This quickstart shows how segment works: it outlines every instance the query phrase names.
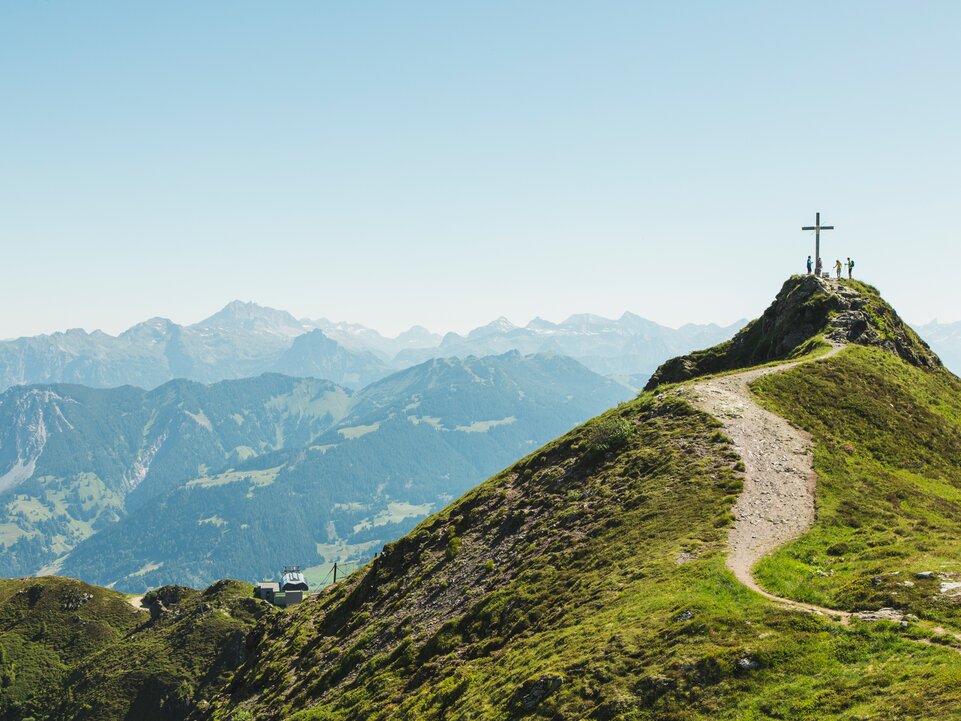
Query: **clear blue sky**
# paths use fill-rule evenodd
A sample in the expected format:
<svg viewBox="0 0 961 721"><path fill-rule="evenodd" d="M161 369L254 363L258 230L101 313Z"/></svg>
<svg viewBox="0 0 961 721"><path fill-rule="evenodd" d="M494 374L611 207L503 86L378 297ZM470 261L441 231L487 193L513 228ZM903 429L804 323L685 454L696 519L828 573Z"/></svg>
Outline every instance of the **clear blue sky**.
<svg viewBox="0 0 961 721"><path fill-rule="evenodd" d="M191 323L236 298L288 309L297 315L358 321L391 333L417 322L436 330L464 329L504 314L519 324L539 315L556 321L575 311L617 316L626 309L674 326L689 321L729 322L761 312L788 274L801 270L814 239L798 229L819 211L838 228L825 236L825 260L855 256L858 275L876 283L909 321L961 320L961 2L415 2L126 2L10 1L0 4L0 338L79 326L115 332L152 315Z"/></svg>

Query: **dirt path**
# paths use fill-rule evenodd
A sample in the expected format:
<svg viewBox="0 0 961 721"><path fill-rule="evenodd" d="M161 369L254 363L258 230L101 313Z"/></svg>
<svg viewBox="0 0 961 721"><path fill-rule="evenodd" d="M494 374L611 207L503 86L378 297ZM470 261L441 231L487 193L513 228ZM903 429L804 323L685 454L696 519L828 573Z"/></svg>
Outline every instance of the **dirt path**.
<svg viewBox="0 0 961 721"><path fill-rule="evenodd" d="M775 414L760 407L754 399L748 385L758 378L831 356L844 346L835 346L832 350L816 359L782 364L709 379L694 384L689 392L696 405L722 422L724 431L732 440L745 465L744 489L734 507L735 522L729 534L727 565L738 580L753 590L773 600L795 607L847 620L851 614L801 603L769 594L758 585L751 572L754 565L764 556L804 533L814 523L816 476L813 467L813 441L809 435Z"/></svg>
<svg viewBox="0 0 961 721"><path fill-rule="evenodd" d="M813 359L782 364L709 379L694 384L688 391L691 400L699 407L719 420L745 464L744 488L734 507L735 521L728 537L727 566L740 582L765 597L788 607L831 617L847 625L852 619L903 621L902 614L893 609L854 613L803 603L768 593L759 586L752 573L752 568L761 558L804 533L815 521L816 474L813 467L813 440L809 434L757 404L748 385L762 376L785 371L800 364L828 358L843 349L844 345L836 345L827 353ZM961 634L928 624L921 624L935 632L961 642ZM961 649L954 645L946 647L961 654ZM922 639L912 639L922 643L930 643Z"/></svg>
<svg viewBox="0 0 961 721"><path fill-rule="evenodd" d="M130 605L139 610L148 610L142 605L143 595L134 595L130 596L127 596L127 600Z"/></svg>

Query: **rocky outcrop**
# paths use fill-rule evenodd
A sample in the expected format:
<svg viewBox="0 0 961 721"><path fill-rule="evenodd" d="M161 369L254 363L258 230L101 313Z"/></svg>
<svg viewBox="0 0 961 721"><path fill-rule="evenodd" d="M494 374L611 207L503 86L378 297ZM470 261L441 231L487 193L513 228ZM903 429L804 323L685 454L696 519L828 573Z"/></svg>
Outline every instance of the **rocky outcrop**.
<svg viewBox="0 0 961 721"><path fill-rule="evenodd" d="M860 282L820 279L812 275L789 277L771 305L762 316L749 324L730 340L714 347L669 360L654 373L645 388L649 390L666 383L679 382L700 376L783 360L802 355L810 349L809 344L819 337L837 343L853 343L882 347L914 365L925 368L938 368L942 363L929 347L900 318L872 286Z"/></svg>
<svg viewBox="0 0 961 721"><path fill-rule="evenodd" d="M844 282L830 281L821 281L839 300L840 309L830 317L825 335L830 341L882 347L915 366L925 368L939 368L942 364L939 358L930 348L910 327L905 324L892 307L882 300L873 287L860 284L854 286Z"/></svg>

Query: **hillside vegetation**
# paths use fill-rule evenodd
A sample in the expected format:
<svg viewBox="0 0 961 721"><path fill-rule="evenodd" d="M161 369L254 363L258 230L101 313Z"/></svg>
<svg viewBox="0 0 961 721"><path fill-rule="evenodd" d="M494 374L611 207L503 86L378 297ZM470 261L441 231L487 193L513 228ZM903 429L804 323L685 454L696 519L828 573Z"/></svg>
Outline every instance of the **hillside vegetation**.
<svg viewBox="0 0 961 721"><path fill-rule="evenodd" d="M766 586L779 594L832 607L856 610L888 606L961 627L961 571L961 380L946 372L926 372L876 348L851 348L826 363L806 364L784 373L769 375L755 384L754 391L772 409L813 433L816 440L815 467L818 473L818 519L813 529L803 538L781 550L761 563L758 574Z"/></svg>
<svg viewBox="0 0 961 721"><path fill-rule="evenodd" d="M488 482L392 546L386 555L333 592L256 632L254 652L210 714L215 719L250 718L344 719L547 718L700 719L715 718L886 718L927 717L961 702L961 655L916 643L890 625L861 623L847 626L802 612L787 610L742 588L724 567L724 542L731 506L740 485L736 459L713 421L669 394L644 396L569 435Z"/></svg>
<svg viewBox="0 0 961 721"><path fill-rule="evenodd" d="M60 701L70 673L79 663L114 644L119 643L143 621L147 614L136 610L119 593L68 579L41 578L0 580L0 719L47 718L50 710Z"/></svg>
<svg viewBox="0 0 961 721"><path fill-rule="evenodd" d="M265 603L251 598L251 585L225 580L202 592L182 587L164 587L143 597L144 610L133 606L123 594L70 579L48 577L0 581L0 719L14 721L40 720L135 719L146 721L170 721L182 718L204 703L204 697L228 680L230 672L244 660L246 633L261 616L277 612Z"/></svg>
<svg viewBox="0 0 961 721"><path fill-rule="evenodd" d="M575 425L631 395L631 390L563 356L505 354L497 357L434 360L395 374L356 393L326 381L272 375L208 385L176 380L150 392L130 387L104 390L65 385L18 387L0 395L0 575L57 573L136 593L171 582L202 587L223 576L255 579L274 574L284 562L300 563L322 578L334 561L366 561L376 550L500 468Z"/></svg>
<svg viewBox="0 0 961 721"><path fill-rule="evenodd" d="M66 689L61 707L37 718L127 718L139 692L171 717L215 721L622 719L627 721L961 718L961 632L957 596L961 385L868 285L790 279L778 299L825 323L792 338L765 337L707 350L711 363L667 363L663 383L562 436L428 518L347 580L289 611L266 610L228 583L230 603L249 604L226 614L240 624L218 636L194 628L220 629L218 590L163 589L151 600L190 597L181 611L120 637L119 631L86 663L48 681ZM743 486L743 463L718 421L687 402L684 377L738 368L741 364L817 354L824 341L852 344L838 353L760 379L753 388L760 402L812 432L818 474L818 520L807 534L763 560L756 571L768 591L846 611L895 607L910 613L901 623L816 614L757 594L739 583L725 565L732 508ZM111 678L167 679L164 694L136 691L122 704ZM175 660L160 671L143 651L149 642ZM767 334L787 329L770 310Z"/></svg>

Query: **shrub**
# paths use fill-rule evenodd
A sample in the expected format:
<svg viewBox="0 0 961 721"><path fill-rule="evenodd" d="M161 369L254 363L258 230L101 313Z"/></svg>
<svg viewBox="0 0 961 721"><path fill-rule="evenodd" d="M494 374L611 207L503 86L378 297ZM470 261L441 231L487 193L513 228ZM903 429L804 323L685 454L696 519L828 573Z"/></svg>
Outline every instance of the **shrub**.
<svg viewBox="0 0 961 721"><path fill-rule="evenodd" d="M619 449L627 443L631 434L631 424L622 417L609 417L599 421L590 429L586 444L588 453L599 454Z"/></svg>
<svg viewBox="0 0 961 721"><path fill-rule="evenodd" d="M448 560L452 560L456 556L460 549L461 543L461 539L455 535L456 536L451 536L445 550L445 556Z"/></svg>

